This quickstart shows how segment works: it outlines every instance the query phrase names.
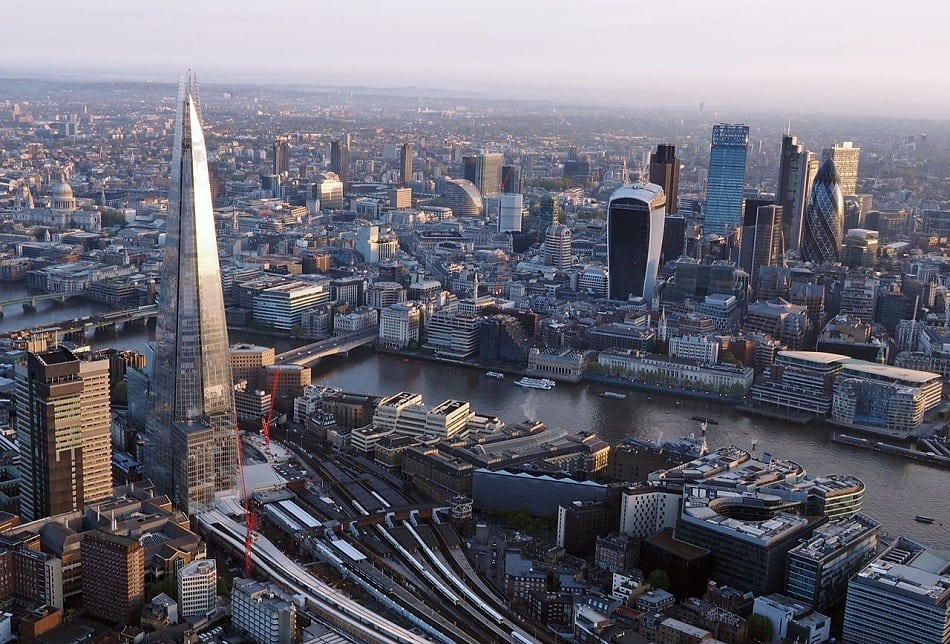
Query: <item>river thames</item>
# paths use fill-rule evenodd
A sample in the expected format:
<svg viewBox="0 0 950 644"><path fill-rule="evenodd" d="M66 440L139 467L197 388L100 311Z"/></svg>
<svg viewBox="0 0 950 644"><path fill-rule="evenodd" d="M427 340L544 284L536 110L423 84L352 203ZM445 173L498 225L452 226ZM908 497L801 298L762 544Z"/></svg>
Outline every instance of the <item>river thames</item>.
<svg viewBox="0 0 950 644"><path fill-rule="evenodd" d="M473 411L498 416L508 424L528 418L540 420L552 428L593 431L613 445L629 435L645 439L673 439L699 430L692 416L706 416L719 422L708 427L707 436L711 448L733 444L750 450L753 438L757 440L756 455L767 453L797 462L814 475L838 473L857 475L867 485L865 512L879 521L890 535L905 535L929 542L950 543L950 473L914 461L833 443L831 428L817 424L804 426L739 414L728 405L631 391L625 400L600 397L606 386L597 384L559 384L551 391L526 389L515 386L510 378L500 381L485 377L481 370L379 355L368 349L359 349L349 355L326 359L313 369L313 381L353 392L387 395L403 390L422 394L426 403L434 405L449 398L471 401ZM0 332L53 323L58 320L102 312L106 308L84 302L66 306L40 303L35 313L25 313L11 306L0 323ZM125 332L90 335L89 344L96 348L130 348L144 353L152 331L139 327ZM232 340L271 344L272 339L232 335ZM937 520L932 526L914 522L914 515L930 515ZM273 342L279 353L294 346L288 339ZM0 300L15 297L19 289L9 289Z"/></svg>

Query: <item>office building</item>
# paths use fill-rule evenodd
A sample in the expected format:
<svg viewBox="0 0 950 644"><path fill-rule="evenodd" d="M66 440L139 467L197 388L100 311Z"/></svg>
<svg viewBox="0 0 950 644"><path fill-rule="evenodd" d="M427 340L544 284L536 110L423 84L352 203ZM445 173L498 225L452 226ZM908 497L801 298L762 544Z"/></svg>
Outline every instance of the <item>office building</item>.
<svg viewBox="0 0 950 644"><path fill-rule="evenodd" d="M235 578L231 598L231 616L232 626L247 634L251 640L260 644L291 644L294 640L296 628L296 607L290 596L280 591L275 585L258 582L253 579Z"/></svg>
<svg viewBox="0 0 950 644"><path fill-rule="evenodd" d="M782 207L767 203L762 204L750 199L746 204L741 234L741 242L739 260L739 267L745 270L750 276L750 282L754 287L758 282L758 276L762 266L777 266L782 250L782 226L783 212Z"/></svg>
<svg viewBox="0 0 950 644"><path fill-rule="evenodd" d="M502 171L501 188L502 192L507 194L523 192L523 180L520 166L506 165L502 165Z"/></svg>
<svg viewBox="0 0 950 644"><path fill-rule="evenodd" d="M399 184L404 187L409 185L412 181L413 167L413 148L412 144L407 142L402 144L399 149Z"/></svg>
<svg viewBox="0 0 950 644"><path fill-rule="evenodd" d="M112 492L112 455L110 429L109 360L81 361L65 347L45 352L27 355L26 363L16 368L17 414L16 420L17 442L20 453L20 515L28 521L52 515L81 510L90 502L108 497Z"/></svg>
<svg viewBox="0 0 950 644"><path fill-rule="evenodd" d="M801 543L790 551L786 579L785 594L793 599L806 603L820 612L836 605L845 597L849 580L875 556L881 527L877 521L860 514L848 520L823 525L817 528L810 539Z"/></svg>
<svg viewBox="0 0 950 644"><path fill-rule="evenodd" d="M300 325L303 312L330 301L330 290L326 284L317 284L305 282L289 281L265 289L255 295L253 302L253 315L254 321L268 328L288 332L296 326Z"/></svg>
<svg viewBox="0 0 950 644"><path fill-rule="evenodd" d="M650 154L650 162L649 179L651 183L661 186L666 197L666 214L671 215L677 213L678 190L679 182L680 164L675 155L675 146L668 144L659 144L655 152Z"/></svg>
<svg viewBox="0 0 950 644"><path fill-rule="evenodd" d="M443 195L450 206L454 215L458 217L477 217L483 213L484 209L482 198L475 184L465 179L446 178L443 183Z"/></svg>
<svg viewBox="0 0 950 644"><path fill-rule="evenodd" d="M335 210L342 210L344 203L344 183L338 174L331 172L319 173L314 177L313 182L310 187L311 199L314 203L315 208L318 203L320 211Z"/></svg>
<svg viewBox="0 0 950 644"><path fill-rule="evenodd" d="M551 194L544 194L538 200L537 204L538 209L536 229L541 233L542 241L544 238L544 234L550 226L559 222L561 213L561 206L558 196Z"/></svg>
<svg viewBox="0 0 950 644"><path fill-rule="evenodd" d="M348 183L349 155L351 139L349 133L341 139L332 141L330 155L330 171L335 174L344 185Z"/></svg>
<svg viewBox="0 0 950 644"><path fill-rule="evenodd" d="M774 364L766 369L763 380L752 388L752 399L757 404L779 408L787 411L824 417L831 413L834 395L834 378L843 368L844 362L849 358L838 354L804 351L779 351Z"/></svg>
<svg viewBox="0 0 950 644"><path fill-rule="evenodd" d="M783 220L782 224L785 240L785 249L799 251L805 211L809 198L811 187L818 169L818 162L813 153L804 149L795 136L783 136L778 187L776 194L777 205L782 207Z"/></svg>
<svg viewBox="0 0 950 644"><path fill-rule="evenodd" d="M504 164L504 155L500 153L484 153L475 155L464 156L462 160L463 172L463 178L472 183L483 197L493 196L502 192L502 168Z"/></svg>
<svg viewBox="0 0 950 644"><path fill-rule="evenodd" d="M379 333L378 340L381 345L388 348L397 348L402 349L407 347L411 344L418 344L419 340L421 313L420 307L413 303L397 303L382 309L379 315Z"/></svg>
<svg viewBox="0 0 950 644"><path fill-rule="evenodd" d="M606 533L608 528L608 509L605 501L575 501L569 504L559 506L558 511L556 541L558 547L564 548L567 553L578 556L585 556L594 551L597 538Z"/></svg>
<svg viewBox="0 0 950 644"><path fill-rule="evenodd" d="M655 184L633 184L616 190L608 201L607 245L610 299L625 300L631 297L642 297L649 303L653 297L663 238L666 198L661 187Z"/></svg>
<svg viewBox="0 0 950 644"><path fill-rule="evenodd" d="M565 270L572 265L571 244L572 233L570 228L564 225L554 224L546 232L544 244L545 251L544 256L544 261L545 265L553 266L559 270Z"/></svg>
<svg viewBox="0 0 950 644"><path fill-rule="evenodd" d="M191 562L177 571L177 583L179 614L183 617L204 617L216 607L217 572L215 559L202 559Z"/></svg>
<svg viewBox="0 0 950 644"><path fill-rule="evenodd" d="M686 239L686 222L685 217L678 215L667 215L664 220L664 229L660 263L662 265L667 262L674 261L684 255Z"/></svg>
<svg viewBox="0 0 950 644"><path fill-rule="evenodd" d="M844 249L842 253L842 263L852 268L872 268L876 263L880 245L880 231L857 228L847 229L844 241Z"/></svg>
<svg viewBox="0 0 950 644"><path fill-rule="evenodd" d="M857 181L859 165L860 148L854 146L851 141L845 141L840 145L836 144L823 150L823 163L829 159L833 162L839 174L841 191L843 195L857 195Z"/></svg>
<svg viewBox="0 0 950 644"><path fill-rule="evenodd" d="M280 137L274 140L273 149L273 174L278 177L289 172L289 139L286 137Z"/></svg>
<svg viewBox="0 0 950 644"><path fill-rule="evenodd" d="M848 642L888 642L914 644L944 643L950 641L950 555L947 550L924 546L902 536L851 579L848 585L842 640Z"/></svg>
<svg viewBox="0 0 950 644"><path fill-rule="evenodd" d="M522 221L524 206L523 195L519 193L505 193L500 195L499 202L498 232L521 232L522 228Z"/></svg>
<svg viewBox="0 0 950 644"><path fill-rule="evenodd" d="M906 436L920 427L924 419L924 413L940 404L943 380L940 374L856 360L846 360L834 386L833 417L837 422L862 428L868 431L878 431L897 436Z"/></svg>
<svg viewBox="0 0 950 644"><path fill-rule="evenodd" d="M154 368L150 392L152 408L147 427L146 470L159 492L169 494L174 503L189 513L207 506L218 492L233 489L237 463L234 433L234 402L228 338L206 162L207 155L196 101L197 91L193 77L181 85L172 164L165 253L159 296L161 304L157 319ZM181 437L188 450L175 452L173 445L182 445ZM186 440L192 433L202 446Z"/></svg>
<svg viewBox="0 0 950 644"><path fill-rule="evenodd" d="M745 125L720 124L713 126L709 166L705 214L704 232L726 235L740 224L742 211L742 200L746 167L747 149L749 138L749 127Z"/></svg>
<svg viewBox="0 0 950 644"><path fill-rule="evenodd" d="M397 187L390 190L390 203L391 207L398 210L411 208L412 204L412 189L408 187Z"/></svg>
<svg viewBox="0 0 950 644"><path fill-rule="evenodd" d="M801 256L804 261L820 264L838 262L842 245L844 210L843 195L840 185L840 179L834 163L831 159L826 159L820 168L813 183L802 232Z"/></svg>
<svg viewBox="0 0 950 644"><path fill-rule="evenodd" d="M791 641L812 644L819 644L830 640L831 619L827 616L816 612L810 606L792 598L778 593L757 597L754 601L753 613L767 619L771 624L772 637L769 641L774 644Z"/></svg>
<svg viewBox="0 0 950 644"><path fill-rule="evenodd" d="M145 590L145 549L137 539L100 531L92 531L85 534L81 544L83 602L85 610L91 614L118 624L136 624L144 604Z"/></svg>

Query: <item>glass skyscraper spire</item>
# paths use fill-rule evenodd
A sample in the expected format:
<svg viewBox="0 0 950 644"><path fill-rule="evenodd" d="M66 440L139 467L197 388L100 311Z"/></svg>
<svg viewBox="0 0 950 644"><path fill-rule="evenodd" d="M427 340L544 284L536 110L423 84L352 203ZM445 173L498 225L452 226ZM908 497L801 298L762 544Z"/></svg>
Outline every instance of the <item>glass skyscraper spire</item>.
<svg viewBox="0 0 950 644"><path fill-rule="evenodd" d="M203 509L213 501L216 492L233 489L237 469L232 375L207 163L207 154L201 126L195 78L190 76L181 83L177 104L177 118L173 151L164 263L160 288L154 363L150 392L152 410L147 423L146 469L157 488L189 513Z"/></svg>
<svg viewBox="0 0 950 644"><path fill-rule="evenodd" d="M739 226L742 213L742 201L749 135L749 127L745 125L718 124L714 126L712 133L705 214L704 232L725 235L729 229L734 229Z"/></svg>

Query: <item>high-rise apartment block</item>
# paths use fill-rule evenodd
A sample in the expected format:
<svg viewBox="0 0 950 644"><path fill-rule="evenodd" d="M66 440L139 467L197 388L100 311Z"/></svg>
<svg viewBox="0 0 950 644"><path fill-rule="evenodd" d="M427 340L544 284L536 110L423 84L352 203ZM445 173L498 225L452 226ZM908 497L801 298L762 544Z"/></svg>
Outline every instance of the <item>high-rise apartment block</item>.
<svg viewBox="0 0 950 644"><path fill-rule="evenodd" d="M101 531L85 533L81 546L83 599L85 610L91 614L119 624L135 624L143 607L145 592L145 549L138 540Z"/></svg>
<svg viewBox="0 0 950 644"><path fill-rule="evenodd" d="M680 165L675 155L675 146L668 144L660 144L650 156L650 167L649 176L650 182L661 186L666 196L666 214L673 214L677 212L678 189L679 181Z"/></svg>
<svg viewBox="0 0 950 644"><path fill-rule="evenodd" d="M21 516L26 520L33 520L60 513L82 510L89 502L107 497L112 493L112 456L110 431L109 360L82 361L66 348L58 348L42 353L28 355L26 363L17 367L17 440L20 451L20 492Z"/></svg>
<svg viewBox="0 0 950 644"><path fill-rule="evenodd" d="M463 167L463 178L475 185L482 197L495 195L502 191L502 168L504 164L504 155L500 153L485 153L476 155L464 156L462 161Z"/></svg>
<svg viewBox="0 0 950 644"><path fill-rule="evenodd" d="M836 144L823 150L823 160L831 159L837 169L840 179L840 184L843 195L857 195L857 182L860 153L860 148L854 146L851 141L845 141L840 145Z"/></svg>
<svg viewBox="0 0 950 644"><path fill-rule="evenodd" d="M607 242L610 299L625 300L632 296L652 301L663 240L666 198L661 186L652 184L633 184L616 190L611 196L608 203Z"/></svg>
<svg viewBox="0 0 950 644"><path fill-rule="evenodd" d="M189 513L210 505L216 493L233 489L237 464L234 430L234 402L228 338L213 216L207 173L207 156L199 114L195 81L190 78L181 85L173 153L164 264L159 295L160 311L157 319L154 368L150 394L152 410L147 423L146 470L157 488Z"/></svg>
<svg viewBox="0 0 950 644"><path fill-rule="evenodd" d="M742 210L742 199L746 168L747 150L749 139L749 126L743 125L720 124L713 126L709 166L704 232L725 235L740 224Z"/></svg>

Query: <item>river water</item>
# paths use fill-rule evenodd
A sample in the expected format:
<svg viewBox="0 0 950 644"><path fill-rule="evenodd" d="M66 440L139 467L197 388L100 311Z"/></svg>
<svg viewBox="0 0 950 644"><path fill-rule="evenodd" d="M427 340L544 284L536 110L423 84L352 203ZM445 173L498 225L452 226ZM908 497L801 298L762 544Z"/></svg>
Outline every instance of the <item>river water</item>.
<svg viewBox="0 0 950 644"><path fill-rule="evenodd" d="M313 380L353 392L388 395L402 390L421 393L426 403L434 405L448 398L468 400L476 412L498 416L509 424L528 418L541 420L551 427L595 432L612 444L630 435L646 439L673 439L699 430L693 415L717 419L719 425L710 425L707 432L710 448L733 444L749 449L754 437L757 441L757 454L767 453L797 462L812 474L845 473L860 477L867 486L865 511L879 521L890 535L902 534L929 542L950 543L950 472L894 456L831 443L832 429L819 425L801 426L779 421L741 415L727 405L632 391L622 400L600 397L604 385L559 383L552 391L526 389L515 386L511 378L494 381L478 370L378 355L369 349L359 349L346 356L329 358L313 368ZM79 302L64 306L40 302L35 313L25 313L11 306L0 321L0 332L24 327L50 324L62 319L102 312L106 307ZM94 348L128 348L143 352L154 331L137 327L126 332L94 334L87 339ZM274 345L279 352L293 347L290 340L232 335L232 340ZM928 526L913 521L918 514L936 517L937 523ZM0 299L11 299L18 290L4 289Z"/></svg>

